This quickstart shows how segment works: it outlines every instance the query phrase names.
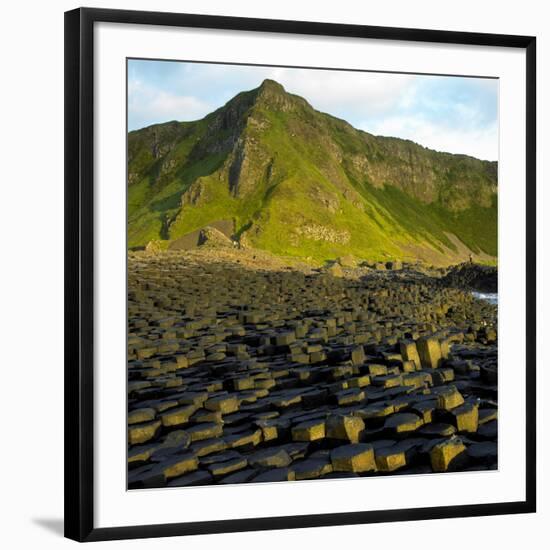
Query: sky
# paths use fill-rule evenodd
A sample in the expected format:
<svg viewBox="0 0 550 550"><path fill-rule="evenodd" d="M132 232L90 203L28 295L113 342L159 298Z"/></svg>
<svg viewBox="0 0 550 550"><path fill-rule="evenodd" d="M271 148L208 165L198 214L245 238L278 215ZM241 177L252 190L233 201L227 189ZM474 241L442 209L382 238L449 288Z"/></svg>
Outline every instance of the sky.
<svg viewBox="0 0 550 550"><path fill-rule="evenodd" d="M498 160L498 80L494 79L349 71L339 71L146 60L128 60L128 130L135 130L152 124L175 120L182 121L198 120L223 105L239 92L256 88L266 77L278 81L289 92L302 96L316 109L346 120L355 127L376 135L392 136L410 139L434 150L465 154L486 160Z"/></svg>

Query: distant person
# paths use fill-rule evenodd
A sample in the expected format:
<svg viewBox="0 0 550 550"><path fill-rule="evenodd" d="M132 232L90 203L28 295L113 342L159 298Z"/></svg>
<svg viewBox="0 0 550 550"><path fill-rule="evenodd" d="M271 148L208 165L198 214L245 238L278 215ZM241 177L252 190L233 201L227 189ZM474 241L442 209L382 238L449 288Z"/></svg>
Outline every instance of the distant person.
<svg viewBox="0 0 550 550"><path fill-rule="evenodd" d="M469 255L469 263L472 264L473 262L473 257L471 253Z"/></svg>

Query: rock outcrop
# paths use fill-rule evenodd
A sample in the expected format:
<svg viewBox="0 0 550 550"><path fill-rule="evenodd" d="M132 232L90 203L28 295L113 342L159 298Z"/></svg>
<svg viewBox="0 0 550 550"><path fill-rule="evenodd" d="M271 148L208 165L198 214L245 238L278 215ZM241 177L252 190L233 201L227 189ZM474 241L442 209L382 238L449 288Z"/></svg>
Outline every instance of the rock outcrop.
<svg viewBox="0 0 550 550"><path fill-rule="evenodd" d="M489 266L472 263L464 263L460 265L452 267L448 273L442 278L442 282L447 286L456 288L467 289L481 292L494 293L498 292L498 271L496 267Z"/></svg>

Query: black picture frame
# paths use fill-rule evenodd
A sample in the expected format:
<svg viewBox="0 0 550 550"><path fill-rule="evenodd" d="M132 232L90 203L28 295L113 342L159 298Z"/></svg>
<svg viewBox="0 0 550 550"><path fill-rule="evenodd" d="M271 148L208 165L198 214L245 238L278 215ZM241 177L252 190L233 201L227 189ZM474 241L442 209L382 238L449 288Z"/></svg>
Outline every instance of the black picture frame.
<svg viewBox="0 0 550 550"><path fill-rule="evenodd" d="M536 183L536 37L309 22L86 8L65 12L65 536L78 541L93 541L276 529L281 529L508 514L528 513L536 511L536 233L535 187ZM93 101L94 26L97 22L238 30L423 42L430 43L491 46L525 49L526 54L526 198L527 202L526 253L526 392L526 497L525 501L483 504L262 518L103 528L94 528L93 416L94 290L93 122L94 118Z"/></svg>

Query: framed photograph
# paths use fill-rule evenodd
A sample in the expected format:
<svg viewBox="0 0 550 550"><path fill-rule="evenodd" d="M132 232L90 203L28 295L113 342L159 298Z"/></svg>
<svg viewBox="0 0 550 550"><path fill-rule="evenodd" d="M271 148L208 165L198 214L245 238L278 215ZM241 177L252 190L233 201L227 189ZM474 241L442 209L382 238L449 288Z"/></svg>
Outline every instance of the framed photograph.
<svg viewBox="0 0 550 550"><path fill-rule="evenodd" d="M89 541L535 512L535 37L84 8L66 13L65 56L66 315L65 383L65 532L70 539Z"/></svg>

